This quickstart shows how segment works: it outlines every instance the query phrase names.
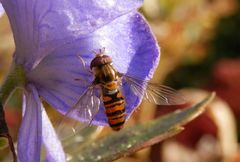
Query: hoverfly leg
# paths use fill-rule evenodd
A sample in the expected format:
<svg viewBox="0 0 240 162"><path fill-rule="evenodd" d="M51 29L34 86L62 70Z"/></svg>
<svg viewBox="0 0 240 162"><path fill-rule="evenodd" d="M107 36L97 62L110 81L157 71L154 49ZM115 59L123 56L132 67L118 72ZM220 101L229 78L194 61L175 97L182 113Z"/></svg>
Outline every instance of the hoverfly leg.
<svg viewBox="0 0 240 162"><path fill-rule="evenodd" d="M105 53L105 47L101 48L97 49L99 50L95 50L91 51L96 55L103 54Z"/></svg>
<svg viewBox="0 0 240 162"><path fill-rule="evenodd" d="M103 53L104 55L105 51L105 47L104 47L100 49L99 48L99 53Z"/></svg>
<svg viewBox="0 0 240 162"><path fill-rule="evenodd" d="M121 73L116 71L117 76L120 78L121 78L125 75Z"/></svg>
<svg viewBox="0 0 240 162"><path fill-rule="evenodd" d="M82 63L84 70L91 74L92 74L92 71L87 68L86 65L85 61L84 60L80 55L77 55L78 58L81 63Z"/></svg>
<svg viewBox="0 0 240 162"><path fill-rule="evenodd" d="M92 71L89 70L86 66L86 64L83 58L79 55L77 55L78 59L81 63L83 67L84 70L88 73L92 75ZM88 85L89 85L89 80L87 80L84 78L76 78L73 80L78 81L84 82L82 83Z"/></svg>
<svg viewBox="0 0 240 162"><path fill-rule="evenodd" d="M80 81L87 85L90 83L85 79L81 78L76 78L73 80L78 81Z"/></svg>

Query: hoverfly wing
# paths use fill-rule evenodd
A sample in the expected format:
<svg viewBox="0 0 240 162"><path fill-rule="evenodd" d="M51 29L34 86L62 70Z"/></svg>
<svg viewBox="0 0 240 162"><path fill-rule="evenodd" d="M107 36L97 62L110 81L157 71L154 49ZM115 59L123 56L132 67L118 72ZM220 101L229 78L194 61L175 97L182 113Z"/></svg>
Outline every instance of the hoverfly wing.
<svg viewBox="0 0 240 162"><path fill-rule="evenodd" d="M132 91L135 95L139 96L143 96L143 99L147 100L149 102L159 105L176 105L183 104L186 102L183 95L179 92L178 91L167 86L162 85L149 82L150 81L145 81L129 76L121 74L119 75L122 76L122 80L123 82L125 81L129 84Z"/></svg>
<svg viewBox="0 0 240 162"><path fill-rule="evenodd" d="M76 133L88 126L90 125L93 119L99 110L100 104L100 98L96 96L97 92L95 87L91 86L87 88L87 89L80 97L76 104L68 111L60 121L57 126L57 133L60 139L65 139L72 136ZM81 123L79 120L76 119L81 119Z"/></svg>

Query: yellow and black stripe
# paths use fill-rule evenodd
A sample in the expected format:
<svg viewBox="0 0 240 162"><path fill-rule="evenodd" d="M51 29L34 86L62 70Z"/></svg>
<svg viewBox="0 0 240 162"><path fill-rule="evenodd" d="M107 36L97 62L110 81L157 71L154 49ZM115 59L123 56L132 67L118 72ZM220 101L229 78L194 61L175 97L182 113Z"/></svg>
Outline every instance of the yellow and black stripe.
<svg viewBox="0 0 240 162"><path fill-rule="evenodd" d="M115 90L117 91L113 93L103 93L103 101L105 108L106 113L110 127L114 130L116 131L120 130L123 126L125 122L125 103L124 98L122 94L119 90Z"/></svg>

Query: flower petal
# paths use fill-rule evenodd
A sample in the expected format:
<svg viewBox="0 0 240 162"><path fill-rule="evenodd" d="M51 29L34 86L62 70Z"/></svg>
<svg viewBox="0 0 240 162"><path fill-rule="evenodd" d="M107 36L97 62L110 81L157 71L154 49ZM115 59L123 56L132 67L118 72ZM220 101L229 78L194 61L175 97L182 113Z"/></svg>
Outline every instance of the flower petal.
<svg viewBox="0 0 240 162"><path fill-rule="evenodd" d="M64 152L60 141L59 141L54 129L42 105L42 139L44 144L46 148L46 162L64 162L66 161L65 157L65 153Z"/></svg>
<svg viewBox="0 0 240 162"><path fill-rule="evenodd" d="M1 3L0 4L0 17L3 15L5 11L4 10Z"/></svg>
<svg viewBox="0 0 240 162"><path fill-rule="evenodd" d="M66 38L69 40L73 40L79 37L90 33L114 20L116 18L138 8L143 4L143 0L130 0L126 1L116 0L75 0L67 1L57 0L53 1L49 0L2 0L3 7L4 7L9 18L14 34L16 46L16 62L19 64L23 64L29 69L36 64L46 55L50 53L55 48L65 43L67 43Z"/></svg>
<svg viewBox="0 0 240 162"><path fill-rule="evenodd" d="M39 162L40 160L40 155L42 139L42 127L41 120L42 122L41 113L41 107L40 102L37 91L36 90L34 86L30 85L26 88L28 89L24 91L23 106L23 117L20 129L19 128L18 147L18 152L19 162Z"/></svg>
<svg viewBox="0 0 240 162"><path fill-rule="evenodd" d="M153 73L157 66L159 59L159 50L156 42L148 26L142 16L139 13L133 12L120 17L107 25L88 35L88 37L78 39L55 50L52 54L45 57L33 71L29 73L28 78L35 83L41 96L61 112L65 112L76 103L77 100L86 88L87 85L90 85L93 78L92 74L88 72L90 61L96 56L92 51L105 47L107 55L111 56L113 60L113 64L119 72L136 77L143 80L151 78ZM135 96L133 92L130 89L129 85L124 85L123 89L127 104L126 110L128 118L140 102L141 96ZM103 107L101 107L99 112L93 122L95 124L107 124L106 116ZM77 59L79 54L85 61L87 70L83 68L83 64ZM85 80L85 82L77 81L74 79L79 78Z"/></svg>

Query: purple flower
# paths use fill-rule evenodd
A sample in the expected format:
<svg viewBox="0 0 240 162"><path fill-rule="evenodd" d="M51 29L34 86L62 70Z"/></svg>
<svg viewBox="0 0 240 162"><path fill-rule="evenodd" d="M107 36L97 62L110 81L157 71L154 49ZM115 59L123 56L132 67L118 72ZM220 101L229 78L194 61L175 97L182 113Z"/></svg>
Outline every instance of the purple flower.
<svg viewBox="0 0 240 162"><path fill-rule="evenodd" d="M39 162L41 144L44 143L47 151L47 161L65 161L63 151L39 99L39 95L60 112L64 114L76 103L80 96L87 87L85 83L76 80L76 78L83 78L90 84L94 77L88 74L78 59L78 54L82 57L88 67L95 55L93 51L104 47L107 55L112 57L114 65L119 72L134 76L141 79L150 79L159 61L159 51L155 40L150 30L143 17L135 10L142 5L143 0L130 0L126 1L110 0L74 0L68 1L56 0L52 1L48 0L0 0L9 18L11 26L13 31L16 48L14 55L14 63L23 67L26 75L27 83L25 86L23 108L24 114L19 134L18 145L18 154L20 162L24 162L28 161L35 162ZM135 96L128 85L123 85L123 92L126 98L127 105L126 110L128 118L140 102L140 98ZM107 120L102 106L93 121L94 124L103 125L107 125Z"/></svg>
<svg viewBox="0 0 240 162"><path fill-rule="evenodd" d="M3 7L2 6L0 2L0 17L3 15L4 11Z"/></svg>

